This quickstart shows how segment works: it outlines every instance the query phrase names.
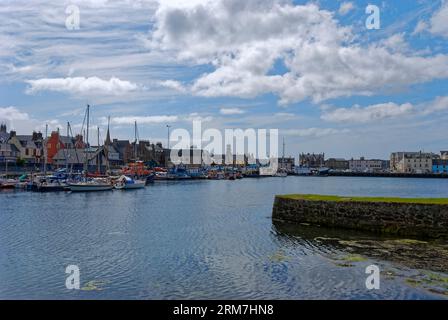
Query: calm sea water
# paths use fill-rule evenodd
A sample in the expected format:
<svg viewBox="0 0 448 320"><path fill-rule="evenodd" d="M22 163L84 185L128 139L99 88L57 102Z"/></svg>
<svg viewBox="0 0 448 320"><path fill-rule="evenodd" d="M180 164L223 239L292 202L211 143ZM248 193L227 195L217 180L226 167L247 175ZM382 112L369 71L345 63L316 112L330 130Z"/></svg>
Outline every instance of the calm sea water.
<svg viewBox="0 0 448 320"><path fill-rule="evenodd" d="M413 272L387 261L370 260L357 263L348 268L338 267L330 257L339 253L337 249L298 235L281 234L270 218L275 194L304 193L369 196L448 197L448 180L422 179L288 177L288 178L245 179L240 181L210 181L158 182L143 190L80 194L63 193L45 194L22 192L0 192L0 299L249 299L429 299L441 297L408 285L400 277L382 281L380 291L368 291L365 287L365 267L374 262L384 267ZM70 291L65 288L65 267L76 264L80 269L82 290Z"/></svg>

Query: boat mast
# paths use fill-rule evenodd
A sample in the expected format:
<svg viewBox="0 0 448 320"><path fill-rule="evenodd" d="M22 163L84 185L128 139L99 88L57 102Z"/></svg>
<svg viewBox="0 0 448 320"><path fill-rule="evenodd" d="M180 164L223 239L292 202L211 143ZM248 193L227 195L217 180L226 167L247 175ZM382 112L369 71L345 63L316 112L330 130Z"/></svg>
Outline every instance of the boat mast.
<svg viewBox="0 0 448 320"><path fill-rule="evenodd" d="M110 173L109 153L110 134L110 116L108 116L108 120L107 135L106 140L104 144L104 148L106 161L106 175L109 171Z"/></svg>
<svg viewBox="0 0 448 320"><path fill-rule="evenodd" d="M88 160L87 149L89 145L89 122L90 110L90 106L91 105L87 104L87 108L86 115L87 119L86 124L86 144L84 149L85 153L85 176L87 179L88 171Z"/></svg>
<svg viewBox="0 0 448 320"><path fill-rule="evenodd" d="M64 147L64 154L66 162L66 174L68 171L68 161L67 150L69 145L67 145L65 149ZM67 122L67 139L70 139L69 131L70 129L70 124L71 123Z"/></svg>
<svg viewBox="0 0 448 320"><path fill-rule="evenodd" d="M286 171L285 156L285 139L283 136L283 143L282 158L281 169L282 171Z"/></svg>
<svg viewBox="0 0 448 320"><path fill-rule="evenodd" d="M135 137L134 146L134 161L137 162L137 121L135 121L134 132Z"/></svg>
<svg viewBox="0 0 448 320"><path fill-rule="evenodd" d="M44 176L46 176L47 166L47 157L48 153L47 149L48 141L48 124L46 124L45 137L44 155Z"/></svg>
<svg viewBox="0 0 448 320"><path fill-rule="evenodd" d="M98 144L97 157L97 171L99 174L101 170L100 169L100 130L98 126L97 131Z"/></svg>

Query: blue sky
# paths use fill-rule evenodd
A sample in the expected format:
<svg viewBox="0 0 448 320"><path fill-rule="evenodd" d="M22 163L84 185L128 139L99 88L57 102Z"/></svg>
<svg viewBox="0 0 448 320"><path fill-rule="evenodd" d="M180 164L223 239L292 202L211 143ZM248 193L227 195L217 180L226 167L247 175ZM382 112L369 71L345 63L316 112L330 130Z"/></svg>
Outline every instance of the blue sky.
<svg viewBox="0 0 448 320"><path fill-rule="evenodd" d="M22 134L44 129L47 123L52 131L59 127L64 133L69 120L75 132L80 130L86 103L92 104L93 123L99 126L104 138L107 117L112 116L112 137L132 139L134 119L139 122L140 138L166 143L166 127L191 129L193 119L201 119L204 127L221 129L230 128L254 128L279 129L280 137L285 137L288 155L297 156L301 152L325 152L328 157L354 157L387 158L392 151L438 151L447 149L448 91L448 4L444 1L353 1L224 0L210 1L126 0L20 1L5 0L0 6L0 121ZM366 8L370 3L380 9L380 30L368 30ZM80 29L66 29L67 8L71 3L79 7Z"/></svg>

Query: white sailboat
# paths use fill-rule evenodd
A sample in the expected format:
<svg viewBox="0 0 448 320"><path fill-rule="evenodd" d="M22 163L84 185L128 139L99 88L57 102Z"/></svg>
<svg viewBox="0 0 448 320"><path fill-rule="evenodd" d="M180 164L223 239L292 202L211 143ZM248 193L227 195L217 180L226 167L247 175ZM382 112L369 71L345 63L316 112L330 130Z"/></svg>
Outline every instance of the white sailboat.
<svg viewBox="0 0 448 320"><path fill-rule="evenodd" d="M285 140L283 137L283 150L282 157L281 168L276 171L275 174L272 175L275 177L280 177L284 178L288 176L288 174L285 167Z"/></svg>
<svg viewBox="0 0 448 320"><path fill-rule="evenodd" d="M85 175L84 181L73 183L69 183L68 185L71 191L75 192L109 191L113 189L112 183L107 179L88 179L88 164L89 160L88 158L87 149L89 146L89 127L90 107L91 106L87 105L86 115L87 123L85 153L84 152L85 157L85 161L84 165Z"/></svg>
<svg viewBox="0 0 448 320"><path fill-rule="evenodd" d="M99 181L97 179L93 180L76 183L69 183L68 185L71 191L74 192L83 192L102 191L109 191L113 189L113 187L111 183L106 181L104 182Z"/></svg>

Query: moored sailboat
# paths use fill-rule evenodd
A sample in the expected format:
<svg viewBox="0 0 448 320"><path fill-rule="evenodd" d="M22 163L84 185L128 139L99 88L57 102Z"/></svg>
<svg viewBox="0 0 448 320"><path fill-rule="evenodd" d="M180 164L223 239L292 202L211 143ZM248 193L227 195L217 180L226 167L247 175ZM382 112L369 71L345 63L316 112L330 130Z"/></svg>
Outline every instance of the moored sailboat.
<svg viewBox="0 0 448 320"><path fill-rule="evenodd" d="M86 116L87 122L86 126L87 130L86 139L86 144L84 150L84 168L85 176L83 181L72 183L68 183L69 188L73 192L82 192L103 191L109 191L113 189L112 183L107 179L88 179L88 170L89 158L87 152L89 145L89 125L90 111L90 107L91 106L87 105Z"/></svg>
<svg viewBox="0 0 448 320"><path fill-rule="evenodd" d="M81 192L102 191L109 191L113 189L113 185L109 182L107 180L103 181L99 181L104 179L93 179L93 180L78 182L80 183L69 183L68 185L71 191L74 192Z"/></svg>

